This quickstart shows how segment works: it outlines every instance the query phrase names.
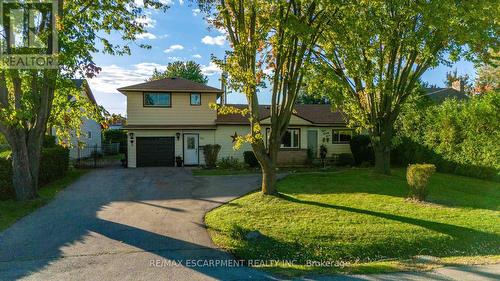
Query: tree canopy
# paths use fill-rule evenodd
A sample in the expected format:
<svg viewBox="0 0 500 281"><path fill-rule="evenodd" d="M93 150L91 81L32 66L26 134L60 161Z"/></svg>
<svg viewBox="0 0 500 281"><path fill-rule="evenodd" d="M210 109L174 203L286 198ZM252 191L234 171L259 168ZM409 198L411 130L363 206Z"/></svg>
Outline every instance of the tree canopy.
<svg viewBox="0 0 500 281"><path fill-rule="evenodd" d="M425 71L441 63L448 64L462 57L476 62L481 60L488 61L490 56L487 49L499 47L498 20L498 2L493 0L477 1L456 1L452 0L434 1L420 1L416 0L400 1L364 1L348 0L341 3L329 0L329 5L335 6L331 24L319 44L321 48L316 55L324 63L311 75L317 79L316 87L319 91L343 94L330 97L349 115L351 124L367 130L371 137L376 154L376 167L379 172L389 173L390 154L394 123L404 103L412 93L418 90L420 78Z"/></svg>
<svg viewBox="0 0 500 281"><path fill-rule="evenodd" d="M178 77L204 84L208 84L208 78L203 73L199 64L193 61L188 61L184 62L180 61L176 61L171 63L168 63L167 67L165 71L160 71L155 68L154 72L151 78L148 79L148 81L159 80L157 79L167 78Z"/></svg>
<svg viewBox="0 0 500 281"><path fill-rule="evenodd" d="M305 71L311 60L312 52L322 32L328 25L328 18L320 1L311 0L305 1L270 1L260 0L252 1L223 0L219 1L200 1L205 11L214 12L210 16L211 22L214 26L225 30L232 49L227 51L225 60L219 59L215 61L228 75L228 87L238 92L245 94L248 104L247 109L239 110L231 107L219 108L220 113L239 113L249 118L250 132L245 136L238 137L236 147L243 142L249 142L260 165L263 173L262 190L264 194L276 194L276 175L277 155L281 145L281 141L287 130L298 95L302 88ZM271 101L270 110L271 125L266 140L263 136L260 120L258 91L266 82L270 82Z"/></svg>
<svg viewBox="0 0 500 281"><path fill-rule="evenodd" d="M58 0L58 17L48 17L46 13L43 18L56 18L55 26L58 34L58 52L56 56L59 64L59 69L31 69L23 70L7 68L4 64L0 65L0 133L4 134L12 150L13 182L17 200L37 198L38 178L40 155L43 138L49 121L60 126L67 126L64 131L68 132L72 128L78 128L83 115L95 113L94 109L87 111L80 111L80 106L84 106L84 100L79 98L72 79L83 77L91 78L98 74L100 69L93 60L93 54L100 52L115 55L130 54L130 45L139 34L146 32L147 8L166 9L165 1L159 0L115 0L111 2L107 0L74 0L68 1ZM49 39L49 21L43 20L35 23L41 39ZM47 48L37 49L38 54L46 54L52 45L48 43ZM120 36L116 43L108 39L112 33ZM5 25L1 27L3 31L7 30ZM32 30L24 29L24 34ZM76 98L68 100L68 95ZM150 48L150 46L141 45L141 47Z"/></svg>

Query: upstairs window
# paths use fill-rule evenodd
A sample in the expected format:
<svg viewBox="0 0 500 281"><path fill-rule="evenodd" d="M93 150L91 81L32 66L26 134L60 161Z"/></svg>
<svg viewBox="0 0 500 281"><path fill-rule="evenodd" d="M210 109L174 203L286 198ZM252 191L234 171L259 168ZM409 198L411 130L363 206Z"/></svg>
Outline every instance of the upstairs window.
<svg viewBox="0 0 500 281"><path fill-rule="evenodd" d="M333 129L332 138L333 145L334 144L344 144L349 143L352 137L352 130Z"/></svg>
<svg viewBox="0 0 500 281"><path fill-rule="evenodd" d="M191 93L190 98L190 104L193 105L197 105L195 106L201 105L201 94L199 93Z"/></svg>
<svg viewBox="0 0 500 281"><path fill-rule="evenodd" d="M169 93L144 93L144 106L147 107L171 107L171 94Z"/></svg>

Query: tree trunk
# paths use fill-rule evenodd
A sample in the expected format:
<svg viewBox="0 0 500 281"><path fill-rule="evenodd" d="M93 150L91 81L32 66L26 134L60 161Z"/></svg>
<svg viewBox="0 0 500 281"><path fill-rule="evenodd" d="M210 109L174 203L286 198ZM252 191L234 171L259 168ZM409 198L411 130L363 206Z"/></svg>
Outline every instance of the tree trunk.
<svg viewBox="0 0 500 281"><path fill-rule="evenodd" d="M29 200L34 199L38 197L37 188L37 180L34 179L33 174L31 170L31 162L35 161L39 161L39 159L33 159L30 157L28 149L25 140L19 139L12 147L12 159L13 175L12 180L15 192L16 198L19 201Z"/></svg>
<svg viewBox="0 0 500 281"><path fill-rule="evenodd" d="M262 166L262 183L261 188L263 193L267 195L277 195L276 182L277 182L276 171L275 165L272 163L268 163L271 165L266 165Z"/></svg>
<svg viewBox="0 0 500 281"><path fill-rule="evenodd" d="M376 145L374 145L375 161L375 170L379 173L389 175L390 173L390 154L391 148L390 144L388 145L380 143Z"/></svg>
<svg viewBox="0 0 500 281"><path fill-rule="evenodd" d="M392 145L392 140L393 126L392 122L388 121L382 121L375 131L373 132L371 137L375 155L375 168L376 172L383 174L389 175L391 173L390 168L390 162L391 164L390 156Z"/></svg>

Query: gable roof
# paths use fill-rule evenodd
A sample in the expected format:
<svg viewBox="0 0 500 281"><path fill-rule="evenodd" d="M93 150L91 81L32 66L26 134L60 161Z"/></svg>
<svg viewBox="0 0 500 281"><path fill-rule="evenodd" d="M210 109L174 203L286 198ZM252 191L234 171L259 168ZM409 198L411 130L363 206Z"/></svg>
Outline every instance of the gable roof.
<svg viewBox="0 0 500 281"><path fill-rule="evenodd" d="M331 105L305 104L296 104L294 110L294 115L317 125L340 124L344 124L348 121L346 114L340 111L332 111ZM217 114L216 124L249 124L248 118L237 113L238 114L224 114L226 115ZM270 105L260 105L259 108L260 120L262 120L270 117ZM239 104L231 105L233 104L228 104L227 106L243 109L247 108L247 105Z"/></svg>
<svg viewBox="0 0 500 281"><path fill-rule="evenodd" d="M423 88L424 92L426 96L427 96L433 101L437 103L441 103L445 100L450 98L454 98L460 100L468 99L469 97L464 93L452 88Z"/></svg>
<svg viewBox="0 0 500 281"><path fill-rule="evenodd" d="M147 82L120 88L117 90L123 93L123 92L130 91L150 91L173 92L203 92L222 93L222 90L200 83L195 82L182 78L176 77L171 78L166 78Z"/></svg>
<svg viewBox="0 0 500 281"><path fill-rule="evenodd" d="M86 79L72 79L73 82L77 88L82 89L84 90L87 95L87 96L91 102L97 105L96 99L95 98L92 92Z"/></svg>

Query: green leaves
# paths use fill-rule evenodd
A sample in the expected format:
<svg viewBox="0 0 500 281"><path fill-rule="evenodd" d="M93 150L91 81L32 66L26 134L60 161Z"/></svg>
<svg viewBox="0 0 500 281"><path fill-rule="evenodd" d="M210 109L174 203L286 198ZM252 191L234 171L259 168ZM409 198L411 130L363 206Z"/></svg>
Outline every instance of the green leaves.
<svg viewBox="0 0 500 281"><path fill-rule="evenodd" d="M208 78L202 72L200 65L193 61L187 61L185 62L179 61L168 64L165 71L161 72L155 69L153 74L149 81L156 80L164 78L168 78L179 77L196 82L204 84L208 83Z"/></svg>

